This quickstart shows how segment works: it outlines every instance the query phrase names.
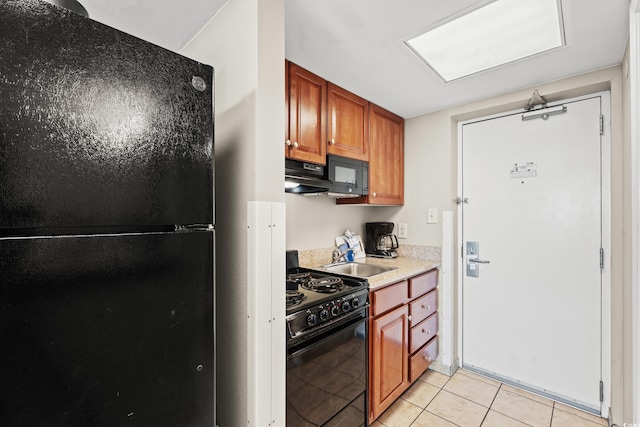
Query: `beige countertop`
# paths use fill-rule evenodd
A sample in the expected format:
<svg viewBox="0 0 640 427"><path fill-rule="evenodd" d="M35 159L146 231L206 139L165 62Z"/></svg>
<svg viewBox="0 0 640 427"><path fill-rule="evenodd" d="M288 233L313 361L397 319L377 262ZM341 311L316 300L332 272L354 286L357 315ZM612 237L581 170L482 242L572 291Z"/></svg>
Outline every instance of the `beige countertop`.
<svg viewBox="0 0 640 427"><path fill-rule="evenodd" d="M438 261L429 261L410 258L399 257L394 259L388 259L369 257L356 260L358 262L388 267L394 267L397 269L367 278L370 290L375 290L420 274L438 267L442 264Z"/></svg>

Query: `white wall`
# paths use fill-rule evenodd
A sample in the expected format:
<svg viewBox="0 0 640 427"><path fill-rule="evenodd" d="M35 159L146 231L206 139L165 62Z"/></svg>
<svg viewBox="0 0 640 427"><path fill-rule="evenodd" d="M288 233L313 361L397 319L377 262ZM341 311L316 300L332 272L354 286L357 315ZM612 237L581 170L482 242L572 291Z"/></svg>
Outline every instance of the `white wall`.
<svg viewBox="0 0 640 427"><path fill-rule="evenodd" d="M295 249L299 250L335 247L335 237L343 235L345 230L349 229L362 236L363 242L365 238L365 223L373 220L373 207L361 206L336 205L335 199L320 196L316 197L308 197L292 194L285 194L286 203L287 231L286 245L287 249Z"/></svg>
<svg viewBox="0 0 640 427"><path fill-rule="evenodd" d="M627 269L631 270L629 276L625 275L625 321L624 325L628 341L625 347L625 401L624 422L640 424L640 292L638 288L638 279L640 275L640 243L639 232L640 210L640 186L639 182L640 160L640 122L638 118L640 114L640 1L632 0L630 6L630 46L624 59L629 61L623 64L623 78L628 78L624 85L629 92L629 97L625 105L625 112L628 119L625 128L628 132L628 136L625 140L628 149L625 153L625 167L629 161L628 173L624 176L632 181L626 191L630 193L630 203L625 205L625 213L630 212L624 226L630 226L626 233L628 246L624 247L630 251L629 257L625 258Z"/></svg>
<svg viewBox="0 0 640 427"><path fill-rule="evenodd" d="M628 160L623 163L623 183L630 183L632 178L631 165L630 159L632 158L630 127L631 118L630 83L628 68L623 64L622 81L623 95L622 101L623 121L623 158ZM632 313L631 304L633 296L631 286L632 280L631 257L633 252L632 247L632 233L628 231L623 234L624 256L623 263L624 267L623 278L624 285L623 298L625 306L623 310L623 325L632 325ZM622 419L619 418L615 421L632 422L633 382L630 377L623 377L624 384L621 397L624 409ZM633 329L624 327L623 372L633 372L632 356ZM632 230L632 197L624 197L623 230ZM630 54L629 44L628 44L623 59L623 63L629 64ZM624 188L625 194L632 189Z"/></svg>
<svg viewBox="0 0 640 427"><path fill-rule="evenodd" d="M247 299L250 292L247 275L247 205L249 201L284 201L284 160L282 154L284 111L284 0L230 0L221 10L180 53L213 66L215 70L215 138L214 143L216 226L216 283L217 421L220 427L247 426ZM284 254L274 254L273 262L284 264Z"/></svg>

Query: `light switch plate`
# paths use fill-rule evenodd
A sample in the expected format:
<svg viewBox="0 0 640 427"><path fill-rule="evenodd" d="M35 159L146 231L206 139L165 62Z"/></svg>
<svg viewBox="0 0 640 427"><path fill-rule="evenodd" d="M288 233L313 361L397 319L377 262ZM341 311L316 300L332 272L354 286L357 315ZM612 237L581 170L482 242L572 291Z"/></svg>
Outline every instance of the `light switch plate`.
<svg viewBox="0 0 640 427"><path fill-rule="evenodd" d="M428 208L427 215L427 223L430 224L437 224L438 222L438 212L437 208Z"/></svg>
<svg viewBox="0 0 640 427"><path fill-rule="evenodd" d="M399 223L398 226L398 238L401 238L406 239L408 236L408 225L405 223Z"/></svg>

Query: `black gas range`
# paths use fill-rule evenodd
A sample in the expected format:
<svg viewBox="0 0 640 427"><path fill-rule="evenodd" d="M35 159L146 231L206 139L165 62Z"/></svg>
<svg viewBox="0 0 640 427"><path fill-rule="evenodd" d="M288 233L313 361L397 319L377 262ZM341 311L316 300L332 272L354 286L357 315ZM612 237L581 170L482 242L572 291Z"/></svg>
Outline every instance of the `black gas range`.
<svg viewBox="0 0 640 427"><path fill-rule="evenodd" d="M357 427L367 425L367 401L366 397L368 372L368 284L366 280L299 267L297 251L287 251L286 331L287 337L287 427L343 425Z"/></svg>
<svg viewBox="0 0 640 427"><path fill-rule="evenodd" d="M299 267L298 262L297 251L287 251L286 308L286 315L288 339L288 346L295 345L301 341L342 322L345 317L349 318L368 307L368 284L366 280Z"/></svg>

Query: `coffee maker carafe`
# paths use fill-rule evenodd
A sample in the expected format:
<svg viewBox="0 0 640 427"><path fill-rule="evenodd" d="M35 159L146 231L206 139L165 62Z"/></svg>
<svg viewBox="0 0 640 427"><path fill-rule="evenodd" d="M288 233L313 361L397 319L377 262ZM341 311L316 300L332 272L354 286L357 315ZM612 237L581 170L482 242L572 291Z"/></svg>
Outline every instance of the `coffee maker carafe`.
<svg viewBox="0 0 640 427"><path fill-rule="evenodd" d="M394 227L394 223L388 222L373 222L365 224L366 238L365 249L367 256L386 258L396 258L399 254L394 250L398 248L398 241L396 236L392 232Z"/></svg>

